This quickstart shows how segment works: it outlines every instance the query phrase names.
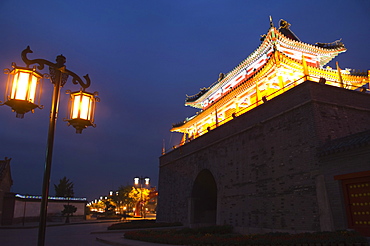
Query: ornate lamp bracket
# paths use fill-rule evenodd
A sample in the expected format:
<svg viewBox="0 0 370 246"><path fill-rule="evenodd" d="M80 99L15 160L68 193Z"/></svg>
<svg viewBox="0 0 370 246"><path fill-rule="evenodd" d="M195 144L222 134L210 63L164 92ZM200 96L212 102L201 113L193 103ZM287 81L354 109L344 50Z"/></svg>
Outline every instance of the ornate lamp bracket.
<svg viewBox="0 0 370 246"><path fill-rule="evenodd" d="M71 71L65 68L67 67L64 65L66 61L66 58L62 55L57 56L56 63L53 63L44 59L35 59L31 60L27 58L27 54L29 53L33 53L33 52L28 45L26 49L22 51L21 56L23 61L27 66L28 67L33 64L38 64L38 69L40 70L44 69L45 65L49 66L49 70L51 79L53 83L56 81L56 71L60 72L62 77L61 80L61 86L63 87L70 75L72 78L72 83L74 84L78 84L85 89L89 87L91 83L90 79L88 75L82 76L85 78L86 82L83 81L78 75Z"/></svg>

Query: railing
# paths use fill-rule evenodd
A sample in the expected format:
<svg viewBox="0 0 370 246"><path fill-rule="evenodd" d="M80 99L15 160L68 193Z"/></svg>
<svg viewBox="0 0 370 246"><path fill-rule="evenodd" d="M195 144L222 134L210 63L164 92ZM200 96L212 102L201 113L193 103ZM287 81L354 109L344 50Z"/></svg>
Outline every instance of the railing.
<svg viewBox="0 0 370 246"><path fill-rule="evenodd" d="M199 137L220 126L241 115L262 104L271 99L300 84L307 80L309 79L311 81L319 83L326 83L338 87L347 87L337 80L323 79L322 77L312 76L311 75L307 76L306 75L302 77L285 85L285 86L279 89L268 95L264 96L254 103L235 112L230 116L218 121L211 125L208 125L207 129L200 131L194 136L180 142L179 144L172 146L172 148L164 151L163 154L167 153ZM356 89L362 89L361 91L365 92L369 91L361 86Z"/></svg>

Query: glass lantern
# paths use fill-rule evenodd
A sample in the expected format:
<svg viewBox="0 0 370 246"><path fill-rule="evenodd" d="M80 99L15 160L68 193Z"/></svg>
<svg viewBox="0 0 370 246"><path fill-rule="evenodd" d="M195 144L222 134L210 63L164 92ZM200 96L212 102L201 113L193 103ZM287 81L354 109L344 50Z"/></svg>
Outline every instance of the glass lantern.
<svg viewBox="0 0 370 246"><path fill-rule="evenodd" d="M75 92L67 92L71 94L70 95L69 109L70 109L69 115L69 119L65 120L76 129L76 133L82 133L82 130L89 126L95 127L94 120L95 107L96 101L100 100L96 97L98 92L91 93L80 90Z"/></svg>
<svg viewBox="0 0 370 246"><path fill-rule="evenodd" d="M10 106L16 113L16 118L23 118L25 113L31 111L33 112L35 108L39 107L39 108L43 107L38 105L39 103L41 91L40 81L43 77L43 75L36 71L36 66L32 68L27 68L17 67L14 63L12 64L13 70L5 69L5 71L8 75L8 80L6 88L5 99L4 104Z"/></svg>

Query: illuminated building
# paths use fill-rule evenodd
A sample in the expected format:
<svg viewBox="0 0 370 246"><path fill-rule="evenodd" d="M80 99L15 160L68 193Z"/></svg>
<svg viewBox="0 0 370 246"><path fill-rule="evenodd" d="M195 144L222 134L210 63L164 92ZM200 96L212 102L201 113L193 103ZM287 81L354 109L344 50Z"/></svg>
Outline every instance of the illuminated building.
<svg viewBox="0 0 370 246"><path fill-rule="evenodd" d="M370 165L370 109L369 72L358 73L350 69L340 69L337 63L335 70L324 66L338 54L347 51L341 41L328 44L319 43L312 45L300 41L289 28L289 24L283 21L278 29L271 23L267 34L263 36L261 44L254 52L227 74L221 74L218 81L186 100L186 105L200 109L196 115L174 125L171 131L182 133L184 137L178 146L160 157L157 216L157 221L180 222L191 227L210 225L232 225L236 231L243 233L331 231L349 229L355 229L370 237Z"/></svg>
<svg viewBox="0 0 370 246"><path fill-rule="evenodd" d="M290 24L281 19L279 28L274 27L272 23L266 35L261 38L262 42L258 48L243 61L227 74L220 74L219 79L209 87L201 89L196 95L187 97L185 105L200 109L196 115L188 118L184 121L173 125L171 131L183 133L183 137L180 145L198 137L273 98L298 85L307 80L353 90L368 88L370 74L356 73L349 69L340 69L337 63L336 69L324 66L339 54L347 50L341 41L336 41L332 43L317 43L313 45L302 42L289 28Z"/></svg>

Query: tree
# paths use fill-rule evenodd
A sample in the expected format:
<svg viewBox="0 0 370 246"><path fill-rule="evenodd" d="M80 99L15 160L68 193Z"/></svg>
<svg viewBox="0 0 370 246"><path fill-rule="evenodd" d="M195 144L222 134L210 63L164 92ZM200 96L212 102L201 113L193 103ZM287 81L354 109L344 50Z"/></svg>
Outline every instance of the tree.
<svg viewBox="0 0 370 246"><path fill-rule="evenodd" d="M147 201L149 197L150 190L146 188L143 188L131 187L131 190L129 194L129 198L131 198L134 203L136 203L140 201Z"/></svg>
<svg viewBox="0 0 370 246"><path fill-rule="evenodd" d="M135 211L136 215L140 215L140 216L145 218L145 206L149 200L149 196L150 190L145 188L139 187L141 188L133 187L130 193L129 192L129 196L135 203L136 210Z"/></svg>
<svg viewBox="0 0 370 246"><path fill-rule="evenodd" d="M74 214L77 210L77 207L67 204L69 205L62 205L64 206L64 210L61 211L62 215L65 216L66 216L66 220L65 223L69 223L69 217L73 215L73 212Z"/></svg>
<svg viewBox="0 0 370 246"><path fill-rule="evenodd" d="M64 210L61 211L62 215L67 217L65 223L69 223L69 217L73 215L73 213L77 211L77 209L75 206L71 205L69 205L69 198L74 197L74 189L73 191L74 184L70 180L65 177L63 177L63 178L59 180L59 184L57 185L54 184L55 192L55 196L60 197L64 197L68 198L67 201L67 205L64 205Z"/></svg>
<svg viewBox="0 0 370 246"><path fill-rule="evenodd" d="M126 212L126 210L131 210L131 209L133 206L133 199L129 197L129 193L131 192L132 188L133 187L126 185L128 186L120 186L116 192L116 193L111 195L110 198L112 202L116 207L121 214L125 214Z"/></svg>
<svg viewBox="0 0 370 246"><path fill-rule="evenodd" d="M105 209L105 203L103 201L99 200L98 202L94 203L92 203L89 207L90 211L101 212L103 212Z"/></svg>
<svg viewBox="0 0 370 246"><path fill-rule="evenodd" d="M121 214L125 214L127 209L127 211L132 211L133 208L137 207L137 204L141 201L143 205L148 199L148 197L150 190L149 190L145 188L138 188L128 185L124 186L120 186L116 192L116 193L112 194L109 199L116 207Z"/></svg>
<svg viewBox="0 0 370 246"><path fill-rule="evenodd" d="M112 214L117 211L121 214L125 215L133 210L138 204L143 206L139 207L142 208L148 202L150 190L145 188L138 188L128 185L124 186L120 186L117 191L113 192L106 198L95 202L87 206L93 211L103 212L107 215Z"/></svg>
<svg viewBox="0 0 370 246"><path fill-rule="evenodd" d="M113 196L113 200L118 204L118 203L123 204L126 206L128 206L133 202L132 198L129 197L129 193L131 192L132 187L130 186L120 186L115 196Z"/></svg>
<svg viewBox="0 0 370 246"><path fill-rule="evenodd" d="M74 189L73 191L74 186L73 182L72 182L68 179L65 177L61 179L60 180L58 185L55 185L54 183L55 192L55 196L60 197L74 197Z"/></svg>
<svg viewBox="0 0 370 246"><path fill-rule="evenodd" d="M105 205L105 210L104 214L107 216L113 216L115 214L115 210L116 206L111 202L111 199L108 199L104 201Z"/></svg>

